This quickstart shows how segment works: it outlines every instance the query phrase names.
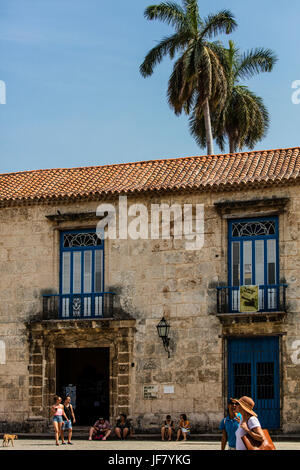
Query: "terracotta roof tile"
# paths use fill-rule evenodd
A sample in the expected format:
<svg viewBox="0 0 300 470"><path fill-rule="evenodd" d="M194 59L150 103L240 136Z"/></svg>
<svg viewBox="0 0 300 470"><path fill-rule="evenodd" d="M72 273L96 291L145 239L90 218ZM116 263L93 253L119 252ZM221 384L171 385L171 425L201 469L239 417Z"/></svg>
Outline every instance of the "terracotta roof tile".
<svg viewBox="0 0 300 470"><path fill-rule="evenodd" d="M4 174L0 174L0 204L4 205L10 202L40 201L52 199L90 197L107 194L129 193L135 191L192 189L211 190L237 189L241 186L257 184L288 184L296 182L300 174L300 146L296 148L238 153L234 154L177 158L89 167L62 169L52 169L28 171Z"/></svg>

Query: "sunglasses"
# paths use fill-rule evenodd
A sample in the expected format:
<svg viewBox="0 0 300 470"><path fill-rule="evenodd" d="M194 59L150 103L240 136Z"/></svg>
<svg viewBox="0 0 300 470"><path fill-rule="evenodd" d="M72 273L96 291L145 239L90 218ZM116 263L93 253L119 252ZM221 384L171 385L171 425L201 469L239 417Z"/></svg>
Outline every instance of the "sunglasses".
<svg viewBox="0 0 300 470"><path fill-rule="evenodd" d="M235 402L229 402L229 405L233 405L235 406L238 404Z"/></svg>

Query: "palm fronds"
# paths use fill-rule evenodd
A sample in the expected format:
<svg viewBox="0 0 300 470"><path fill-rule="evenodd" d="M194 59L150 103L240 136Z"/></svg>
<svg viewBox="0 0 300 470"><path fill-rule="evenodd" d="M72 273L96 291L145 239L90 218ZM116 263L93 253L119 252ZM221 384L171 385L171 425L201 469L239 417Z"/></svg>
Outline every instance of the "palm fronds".
<svg viewBox="0 0 300 470"><path fill-rule="evenodd" d="M236 63L235 78L238 79L242 79L251 78L255 75L264 72L271 72L278 59L274 53L271 49L257 48L247 52L237 59Z"/></svg>
<svg viewBox="0 0 300 470"><path fill-rule="evenodd" d="M178 31L184 29L185 26L187 26L186 21L186 17L184 9L181 6L174 2L164 2L158 5L148 6L145 10L144 15L146 19L151 20L159 20L168 24L175 28L177 32Z"/></svg>
<svg viewBox="0 0 300 470"><path fill-rule="evenodd" d="M237 26L237 24L232 13L228 10L223 10L218 13L214 15L210 15L204 19L204 22L200 38L211 38L219 34L229 34L234 31Z"/></svg>
<svg viewBox="0 0 300 470"><path fill-rule="evenodd" d="M206 128L209 128L206 136L210 141L208 146L212 153L212 141L209 106L217 106L222 107L226 100L227 87L226 72L224 68L227 64L224 53L224 49L216 42L207 41L218 33L231 33L237 25L230 10L223 10L215 15L209 15L204 21L199 15L198 0L182 0L182 6L172 2L166 2L150 6L145 11L145 17L150 20L156 19L162 21L175 28L175 34L164 39L156 46L149 51L140 67L140 73L145 77L152 75L155 66L161 62L164 56L168 56L173 59L176 53L180 54L174 64L172 73L169 79L167 92L168 102L177 115L183 111L188 114L197 106L204 109Z"/></svg>
<svg viewBox="0 0 300 470"><path fill-rule="evenodd" d="M145 11L145 17L149 20L160 20L174 28L176 33L163 39L149 51L140 67L140 73L145 77L152 75L155 66L161 62L166 55L175 60L168 83L167 96L169 105L177 115L184 112L190 116L189 122L190 132L201 147L207 146L207 151L212 153L213 136L223 151L227 140L230 145L230 151L240 150L246 145L251 148L266 135L269 125L269 114L261 98L240 84L241 80L252 77L260 72L270 72L278 59L270 49L258 48L248 51L242 55L232 41L229 42L229 49L225 49L221 42L210 40L219 34L230 34L237 26L236 20L229 10L225 9L201 19L197 0L182 0L182 5L169 1L150 6Z"/></svg>
<svg viewBox="0 0 300 470"><path fill-rule="evenodd" d="M167 55L172 59L173 59L176 52L181 49L188 43L189 35L185 33L179 34L175 33L174 35L167 37L163 38L158 45L153 48L149 51L140 67L140 72L143 77L152 76L155 66L161 62L163 58Z"/></svg>
<svg viewBox="0 0 300 470"><path fill-rule="evenodd" d="M211 119L214 138L222 151L224 151L226 141L228 141L230 153L241 150L246 146L250 149L253 149L257 142L266 136L269 127L270 119L268 111L261 98L251 91L245 86L240 85L239 81L241 77L251 77L258 73L272 70L277 59L273 52L267 49L258 48L241 55L238 49L231 40L229 43L229 49L224 49L224 55L218 54L223 59L227 60L227 66L223 65L223 70L225 70L227 75L227 86L228 90L226 102L223 106L219 107L213 106L211 102L212 115ZM193 114L190 118L189 123L191 133L201 147L205 147L206 143L204 115L197 113L194 108Z"/></svg>

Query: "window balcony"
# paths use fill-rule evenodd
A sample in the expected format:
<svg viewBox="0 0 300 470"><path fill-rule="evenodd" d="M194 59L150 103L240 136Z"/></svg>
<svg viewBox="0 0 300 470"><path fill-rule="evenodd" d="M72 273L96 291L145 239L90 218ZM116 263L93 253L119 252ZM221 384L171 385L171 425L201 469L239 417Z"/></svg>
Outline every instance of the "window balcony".
<svg viewBox="0 0 300 470"><path fill-rule="evenodd" d="M43 295L43 320L65 320L88 319L114 318L114 301L115 293L109 292L96 292L98 293L70 294L49 294Z"/></svg>
<svg viewBox="0 0 300 470"><path fill-rule="evenodd" d="M240 286L227 287L217 287L217 316L234 315L252 316L256 315L278 313L285 314L287 310L286 295L287 284L275 284L273 285L258 285L258 294L256 299L249 294L249 298L247 300L247 292L243 303L243 307L241 310ZM245 288L248 286L242 286Z"/></svg>

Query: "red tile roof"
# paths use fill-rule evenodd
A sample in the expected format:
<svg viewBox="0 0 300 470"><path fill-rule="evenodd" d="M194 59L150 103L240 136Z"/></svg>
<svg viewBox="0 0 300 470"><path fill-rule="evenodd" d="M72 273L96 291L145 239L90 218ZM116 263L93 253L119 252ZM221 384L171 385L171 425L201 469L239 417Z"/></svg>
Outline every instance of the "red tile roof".
<svg viewBox="0 0 300 470"><path fill-rule="evenodd" d="M16 203L36 201L77 198L96 197L100 195L152 191L192 189L205 190L232 190L259 185L261 187L273 184L292 184L299 181L300 163L300 147L295 148L248 152L232 154L205 156L201 156L156 160L100 166L63 169L52 169L28 171L4 174L0 174L0 204L5 205L12 202Z"/></svg>

